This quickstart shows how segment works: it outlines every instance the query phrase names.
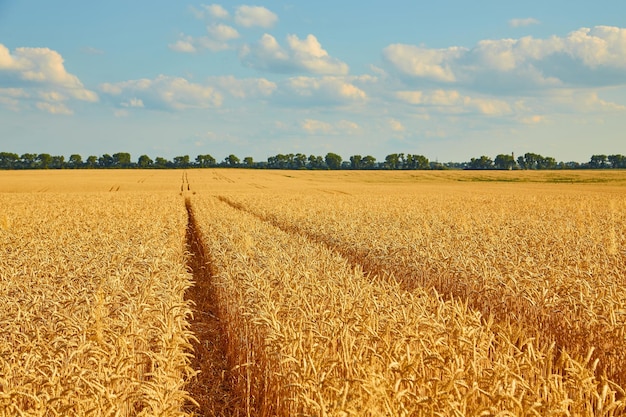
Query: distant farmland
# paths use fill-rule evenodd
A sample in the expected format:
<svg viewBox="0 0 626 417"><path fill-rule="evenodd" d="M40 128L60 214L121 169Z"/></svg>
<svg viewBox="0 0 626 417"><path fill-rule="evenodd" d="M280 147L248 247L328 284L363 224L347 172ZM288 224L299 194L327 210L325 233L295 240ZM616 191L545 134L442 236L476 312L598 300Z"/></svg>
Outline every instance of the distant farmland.
<svg viewBox="0 0 626 417"><path fill-rule="evenodd" d="M614 416L626 414L626 173L622 171L407 171L270 171L235 169L196 169L192 170L0 171L0 416L150 416L436 416Z"/></svg>

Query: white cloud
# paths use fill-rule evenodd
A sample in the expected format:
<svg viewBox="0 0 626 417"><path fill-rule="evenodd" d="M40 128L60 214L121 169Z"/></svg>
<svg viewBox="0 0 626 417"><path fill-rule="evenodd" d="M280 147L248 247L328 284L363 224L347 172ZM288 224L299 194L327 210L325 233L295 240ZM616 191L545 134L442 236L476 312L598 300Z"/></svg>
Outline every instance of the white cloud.
<svg viewBox="0 0 626 417"><path fill-rule="evenodd" d="M272 35L264 34L256 44L243 46L240 56L243 63L249 67L262 70L282 73L305 72L316 74L347 74L349 69L347 64L329 55L327 51L323 49L315 36L310 34L304 39L300 39L295 35L287 35L287 48L283 48Z"/></svg>
<svg viewBox="0 0 626 417"><path fill-rule="evenodd" d="M534 18L516 18L509 20L509 26L514 28L530 26L531 25L535 25L540 23L540 21Z"/></svg>
<svg viewBox="0 0 626 417"><path fill-rule="evenodd" d="M235 23L240 26L248 28L253 27L271 28L278 20L277 15L264 7L243 5L237 8L235 14Z"/></svg>
<svg viewBox="0 0 626 417"><path fill-rule="evenodd" d="M219 24L215 25L210 25L206 28L209 34L213 39L220 41L226 41L239 38L240 35L236 29L230 26L223 24Z"/></svg>
<svg viewBox="0 0 626 417"><path fill-rule="evenodd" d="M311 134L322 133L330 133L332 130L332 124L318 120L312 119L305 119L301 125L302 129Z"/></svg>
<svg viewBox="0 0 626 417"><path fill-rule="evenodd" d="M202 19L207 18L224 19L228 19L230 15L228 11L225 8L218 4L204 5L204 4L200 6L200 9L197 9L191 5L190 9L197 19Z"/></svg>
<svg viewBox="0 0 626 417"><path fill-rule="evenodd" d="M85 89L78 77L66 71L63 58L58 52L47 48L30 48L26 47L16 48L13 54L4 45L0 44L0 76L3 76L5 85L14 85L22 88L43 89L53 89L61 91L71 97L83 101L95 102L99 99L95 92Z"/></svg>
<svg viewBox="0 0 626 417"><path fill-rule="evenodd" d="M392 66L402 73L409 76L429 79L441 82L453 82L457 80L452 68L455 61L466 52L463 48L455 47L444 49L429 49L411 45L393 44L386 47L383 51L383 56Z"/></svg>
<svg viewBox="0 0 626 417"><path fill-rule="evenodd" d="M130 103L134 103L134 107L140 107L139 103L149 109L182 110L192 108L208 108L221 106L222 96L213 87L192 83L183 78L160 75L154 79L131 80L118 83L106 83L101 85L101 89L104 93L114 96L120 96L121 100L120 105L130 107Z"/></svg>
<svg viewBox="0 0 626 417"><path fill-rule="evenodd" d="M395 119L391 118L390 117L387 121L391 130L395 131L396 132L401 132L405 131L405 126L399 121Z"/></svg>
<svg viewBox="0 0 626 417"><path fill-rule="evenodd" d="M456 90L446 90L439 89L430 91L400 91L395 94L398 99L409 104L431 107L441 112L448 113L477 112L484 115L498 115L507 114L512 112L512 108L506 101L492 98L472 97L463 95Z"/></svg>
<svg viewBox="0 0 626 417"><path fill-rule="evenodd" d="M53 114L70 115L74 113L62 103L38 102L37 101L36 107L41 110Z"/></svg>
<svg viewBox="0 0 626 417"><path fill-rule="evenodd" d="M339 77L329 76L318 78L301 76L290 78L282 85L281 92L283 94L282 98L288 102L295 103L304 103L308 105L337 105L353 103L360 103L367 100L367 94L353 83L352 80L358 80L358 77Z"/></svg>
<svg viewBox="0 0 626 417"><path fill-rule="evenodd" d="M544 39L529 37L480 41L474 48L451 47L444 49L432 49L411 45L396 44L390 45L383 50L383 55L390 68L412 82L435 83L462 86L482 91L499 92L524 92L540 89L561 87L626 85L626 29L616 27L599 26L592 28L581 28L563 37L555 36Z"/></svg>
<svg viewBox="0 0 626 417"><path fill-rule="evenodd" d="M276 91L277 87L276 83L275 83L263 78L258 78L238 79L233 76L222 76L220 77L213 77L209 78L209 83L215 86L216 88L229 93L232 97L243 99L253 97L269 97Z"/></svg>

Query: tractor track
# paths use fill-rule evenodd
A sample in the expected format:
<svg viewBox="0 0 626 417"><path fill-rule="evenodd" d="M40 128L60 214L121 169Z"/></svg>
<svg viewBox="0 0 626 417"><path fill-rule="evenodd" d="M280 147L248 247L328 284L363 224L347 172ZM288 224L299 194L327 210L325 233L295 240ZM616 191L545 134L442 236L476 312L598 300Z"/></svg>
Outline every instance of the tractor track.
<svg viewBox="0 0 626 417"><path fill-rule="evenodd" d="M197 403L198 407L192 404L187 404L186 409L198 416L229 416L236 415L238 401L235 397L231 388L230 373L226 357L227 340L223 331L223 327L218 316L216 295L213 286L212 281L215 271L209 255L204 246L201 234L196 222L189 197L185 202L188 215L188 223L186 237L188 254L188 267L193 276L194 285L187 290L185 298L193 302L193 318L190 322L191 330L197 339L192 341L194 354L191 360L191 365L199 374L187 385L187 390L190 395Z"/></svg>

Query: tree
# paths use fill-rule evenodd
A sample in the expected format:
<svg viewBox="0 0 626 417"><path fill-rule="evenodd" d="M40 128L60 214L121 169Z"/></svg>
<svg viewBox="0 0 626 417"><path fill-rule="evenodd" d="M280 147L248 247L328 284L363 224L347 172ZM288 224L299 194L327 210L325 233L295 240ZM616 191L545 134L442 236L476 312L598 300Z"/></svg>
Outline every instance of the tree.
<svg viewBox="0 0 626 417"><path fill-rule="evenodd" d="M249 156L247 157L245 157L243 161L245 166L249 168L253 167L254 163L253 158Z"/></svg>
<svg viewBox="0 0 626 417"><path fill-rule="evenodd" d="M112 155L112 165L110 166L113 166L117 168L129 168L131 165L131 155L128 153L123 152L119 152Z"/></svg>
<svg viewBox="0 0 626 417"><path fill-rule="evenodd" d="M27 169L31 169L36 168L37 155L35 154L30 153L26 153L20 156L20 163L21 167Z"/></svg>
<svg viewBox="0 0 626 417"><path fill-rule="evenodd" d="M51 155L46 153L43 153L38 155L36 160L37 162L37 167L40 168L44 169L48 169L52 161L52 159Z"/></svg>
<svg viewBox="0 0 626 417"><path fill-rule="evenodd" d="M240 161L240 159L236 156L234 154L230 154L229 156L225 158L224 162L229 166L234 167L239 165Z"/></svg>
<svg viewBox="0 0 626 417"><path fill-rule="evenodd" d="M360 169L361 167L361 163L362 159L363 159L361 155L354 155L350 157L350 165L351 169Z"/></svg>
<svg viewBox="0 0 626 417"><path fill-rule="evenodd" d="M493 161L487 156L484 156L484 155L477 159L475 158L471 158L471 160L469 164L469 169L473 169L480 170L489 169L493 168Z"/></svg>
<svg viewBox="0 0 626 417"><path fill-rule="evenodd" d="M401 165L400 162L400 155L396 153L392 153L394 154L390 154L385 157L385 168L388 169L394 170L399 169Z"/></svg>
<svg viewBox="0 0 626 417"><path fill-rule="evenodd" d="M82 158L81 155L77 154L71 154L68 161L68 166L71 168L80 168L83 164Z"/></svg>
<svg viewBox="0 0 626 417"><path fill-rule="evenodd" d="M366 169L374 169L376 165L376 158L370 155L366 155L368 156L363 157L362 162L363 167Z"/></svg>
<svg viewBox="0 0 626 417"><path fill-rule="evenodd" d="M51 159L50 163L50 167L54 169L61 169L65 167L65 160L64 156L60 155L61 156L52 156Z"/></svg>
<svg viewBox="0 0 626 417"><path fill-rule="evenodd" d="M114 160L112 156L108 154L104 154L99 158L98 159L98 166L102 168L108 168L112 166L113 166Z"/></svg>
<svg viewBox="0 0 626 417"><path fill-rule="evenodd" d="M306 168L307 161L307 157L306 155L301 153L297 153L294 157L294 162L296 170L297 169L302 169Z"/></svg>
<svg viewBox="0 0 626 417"><path fill-rule="evenodd" d="M606 155L593 155L590 160L589 165L592 168L606 168L608 165L608 159Z"/></svg>
<svg viewBox="0 0 626 417"><path fill-rule="evenodd" d="M154 167L161 168L165 168L169 165L169 161L166 159L162 157L156 157L154 163Z"/></svg>
<svg viewBox="0 0 626 417"><path fill-rule="evenodd" d="M149 157L146 155L141 155L138 159L137 165L141 168L147 168L149 167L153 164L153 160Z"/></svg>
<svg viewBox="0 0 626 417"><path fill-rule="evenodd" d="M333 170L337 170L341 168L342 160L341 156L337 154L333 153L328 153L325 158L325 161L328 168Z"/></svg>
<svg viewBox="0 0 626 417"><path fill-rule="evenodd" d="M89 168L95 168L97 165L98 161L98 157L94 155L92 155L88 157L86 161L86 166Z"/></svg>
<svg viewBox="0 0 626 417"><path fill-rule="evenodd" d="M196 158L196 162L199 167L210 167L215 166L216 162L215 158L209 154L206 154L202 155L198 155Z"/></svg>
<svg viewBox="0 0 626 417"><path fill-rule="evenodd" d="M500 154L498 155L497 155L494 161L494 165L496 169L507 170L513 169L515 167L516 163L513 155L505 154Z"/></svg>
<svg viewBox="0 0 626 417"><path fill-rule="evenodd" d="M615 154L617 155L609 155L607 159L611 165L612 168L626 168L626 156L619 154Z"/></svg>
<svg viewBox="0 0 626 417"><path fill-rule="evenodd" d="M428 158L422 155L417 155L407 154L404 165L404 169L429 169L430 167Z"/></svg>
<svg viewBox="0 0 626 417"><path fill-rule="evenodd" d="M309 168L312 169L322 169L326 167L324 160L325 159L320 156L310 155L308 158L309 164Z"/></svg>
<svg viewBox="0 0 626 417"><path fill-rule="evenodd" d="M189 167L190 163L190 159L189 155L186 155L182 156L177 156L173 158L173 166L177 168L184 168Z"/></svg>
<svg viewBox="0 0 626 417"><path fill-rule="evenodd" d="M20 158L18 154L14 153L4 152L0 152L0 169L13 169L18 167L18 163Z"/></svg>

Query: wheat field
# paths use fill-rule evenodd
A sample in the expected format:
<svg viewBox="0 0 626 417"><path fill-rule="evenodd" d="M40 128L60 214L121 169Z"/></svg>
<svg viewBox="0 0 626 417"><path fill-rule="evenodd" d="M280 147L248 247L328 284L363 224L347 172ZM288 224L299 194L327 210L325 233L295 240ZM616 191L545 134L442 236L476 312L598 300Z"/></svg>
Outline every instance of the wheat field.
<svg viewBox="0 0 626 417"><path fill-rule="evenodd" d="M319 172L200 169L194 170L28 171L0 173L0 352L0 416L141 416L239 415L244 416L607 416L626 415L626 348L624 328L626 321L626 173L621 171L587 172Z"/></svg>

